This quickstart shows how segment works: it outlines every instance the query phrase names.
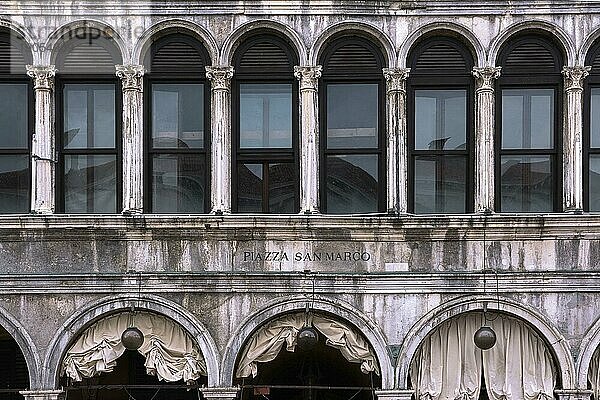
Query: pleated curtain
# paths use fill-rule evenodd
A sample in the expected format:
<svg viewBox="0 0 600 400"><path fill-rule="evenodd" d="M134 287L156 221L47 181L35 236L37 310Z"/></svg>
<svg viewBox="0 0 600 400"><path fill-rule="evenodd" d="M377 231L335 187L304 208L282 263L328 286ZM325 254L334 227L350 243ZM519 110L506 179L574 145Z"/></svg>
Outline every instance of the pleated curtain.
<svg viewBox="0 0 600 400"><path fill-rule="evenodd" d="M496 345L489 350L483 351L474 346L473 338L475 333L483 323L483 313L467 313L447 321L426 338L416 355L410 371L412 384L415 389L417 399L436 400L477 400L481 387L481 377L483 372L488 397L492 400L517 400L552 399L555 385L555 373L551 356L543 340L522 321L503 315L488 313L488 324L496 332L497 338Z"/></svg>

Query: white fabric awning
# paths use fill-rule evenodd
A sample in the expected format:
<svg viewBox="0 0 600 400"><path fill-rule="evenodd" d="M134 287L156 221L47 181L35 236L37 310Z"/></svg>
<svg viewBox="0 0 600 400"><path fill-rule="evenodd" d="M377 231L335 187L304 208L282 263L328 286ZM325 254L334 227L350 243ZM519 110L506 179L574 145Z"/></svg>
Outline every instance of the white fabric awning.
<svg viewBox="0 0 600 400"><path fill-rule="evenodd" d="M251 338L244 351L236 373L237 378L256 376L258 372L257 364L271 361L276 358L284 344L287 351L294 352L298 333L306 324L306 313L296 313L287 315L270 322L258 330ZM361 371L366 374L373 372L379 375L377 360L373 351L361 334L346 324L321 315L314 315L310 314L308 324L312 326L325 336L327 345L339 349L341 353L349 362L360 363Z"/></svg>
<svg viewBox="0 0 600 400"><path fill-rule="evenodd" d="M144 335L144 342L138 351L146 358L145 365L148 374L157 376L159 380L171 382L179 381L192 382L196 380L202 375L206 376L206 368L205 361L198 347L190 335L179 325L175 321L160 315L144 312L129 313L124 312L100 320L85 330L67 352L62 364L61 374L77 381L113 371L118 359L126 350L121 342L121 336L124 330L131 326L137 327Z"/></svg>

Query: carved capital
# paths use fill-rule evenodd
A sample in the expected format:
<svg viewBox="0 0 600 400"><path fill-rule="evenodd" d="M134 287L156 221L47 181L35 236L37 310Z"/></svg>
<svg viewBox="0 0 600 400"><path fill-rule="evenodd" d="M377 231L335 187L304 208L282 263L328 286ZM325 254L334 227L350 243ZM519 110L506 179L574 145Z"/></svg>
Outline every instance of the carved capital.
<svg viewBox="0 0 600 400"><path fill-rule="evenodd" d="M318 80L322 74L322 66L319 65L315 66L294 66L294 74L296 78L300 81L300 90L316 90L318 87Z"/></svg>
<svg viewBox="0 0 600 400"><path fill-rule="evenodd" d="M207 78L211 81L212 90L223 90L230 91L232 76L233 78L234 71L233 67L229 66L206 66L206 74Z"/></svg>
<svg viewBox="0 0 600 400"><path fill-rule="evenodd" d="M386 80L388 93L395 92L405 92L405 84L410 72L410 68L384 68L383 73Z"/></svg>
<svg viewBox="0 0 600 400"><path fill-rule="evenodd" d="M491 67L489 66L480 68L478 67L473 68L472 73L475 78L476 82L476 91L478 92L483 91L494 92L494 81L499 78L501 71L501 67Z"/></svg>
<svg viewBox="0 0 600 400"><path fill-rule="evenodd" d="M130 90L142 91L142 79L144 75L145 71L144 66L140 65L116 65L116 76L122 80L122 85L123 91Z"/></svg>
<svg viewBox="0 0 600 400"><path fill-rule="evenodd" d="M34 90L54 90L54 78L56 75L57 70L54 65L44 66L36 65L38 66L30 65L26 66L27 75L34 80Z"/></svg>
<svg viewBox="0 0 600 400"><path fill-rule="evenodd" d="M583 91L583 81L589 74L591 67L587 66L575 66L573 67L564 67L562 71L564 77L565 83L565 92L576 91Z"/></svg>

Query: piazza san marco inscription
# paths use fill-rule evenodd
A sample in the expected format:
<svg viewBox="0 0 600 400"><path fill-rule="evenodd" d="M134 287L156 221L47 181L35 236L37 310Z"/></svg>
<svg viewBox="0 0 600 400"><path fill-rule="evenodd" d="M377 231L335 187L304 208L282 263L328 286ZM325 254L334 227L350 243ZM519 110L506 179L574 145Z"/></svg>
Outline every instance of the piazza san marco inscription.
<svg viewBox="0 0 600 400"><path fill-rule="evenodd" d="M366 262L371 260L372 254L368 252L357 251L335 252L305 252L267 251L262 252L244 251L243 254L243 262L287 262L291 261L300 262L329 261L337 261L348 262L352 261L361 262L359 261Z"/></svg>

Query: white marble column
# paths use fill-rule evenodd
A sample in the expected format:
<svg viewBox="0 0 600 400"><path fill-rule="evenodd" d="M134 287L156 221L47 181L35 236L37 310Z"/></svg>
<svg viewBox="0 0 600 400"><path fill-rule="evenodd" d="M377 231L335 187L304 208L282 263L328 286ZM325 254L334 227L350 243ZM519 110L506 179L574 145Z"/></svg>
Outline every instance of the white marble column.
<svg viewBox="0 0 600 400"><path fill-rule="evenodd" d="M206 66L206 77L211 81L211 125L212 129L211 176L211 212L215 214L226 214L231 212L231 150L231 81L234 71L232 66Z"/></svg>
<svg viewBox="0 0 600 400"><path fill-rule="evenodd" d="M199 389L202 393L205 400L235 400L240 390L238 387L234 387L230 388L229 387L223 388L215 388L209 387L207 388L203 388Z"/></svg>
<svg viewBox="0 0 600 400"><path fill-rule="evenodd" d="M60 400L64 399L64 391L60 390L39 390L37 391L23 391L19 392L24 398L24 400Z"/></svg>
<svg viewBox="0 0 600 400"><path fill-rule="evenodd" d="M141 214L143 210L143 140L144 136L143 125L143 85L144 67L140 65L116 65L116 74L122 81L123 102L122 125L123 188L122 209L123 214Z"/></svg>
<svg viewBox="0 0 600 400"><path fill-rule="evenodd" d="M589 73L591 67L576 66L574 67L564 67L562 71L564 78L565 99L564 112L564 120L563 127L564 131L563 156L563 207L564 211L580 212L583 208L583 193L582 176L583 170L582 157L583 103L583 80Z"/></svg>
<svg viewBox="0 0 600 400"><path fill-rule="evenodd" d="M386 145L387 151L387 213L406 213L408 209L408 148L406 102L406 80L409 76L410 68L384 68L383 73L386 80L386 135L387 141Z"/></svg>
<svg viewBox="0 0 600 400"><path fill-rule="evenodd" d="M295 66L294 73L296 77L300 82L300 198L300 212L304 214L319 213L319 131L318 98L318 81L321 76L322 70L322 66Z"/></svg>
<svg viewBox="0 0 600 400"><path fill-rule="evenodd" d="M375 396L376 394L378 400L411 400L415 390L409 389L395 389L393 390L381 390L375 391Z"/></svg>
<svg viewBox="0 0 600 400"><path fill-rule="evenodd" d="M475 167L474 171L475 181L475 188L474 211L478 213L488 213L494 211L495 171L494 157L495 113L495 102L494 89L495 81L500 75L501 67L484 67L482 68L474 68L472 72L475 78L476 83L475 114Z"/></svg>
<svg viewBox="0 0 600 400"><path fill-rule="evenodd" d="M555 390L555 393L558 399L559 400L591 400L592 390L582 389L583 390L575 389L565 389L563 390Z"/></svg>
<svg viewBox="0 0 600 400"><path fill-rule="evenodd" d="M35 102L35 130L33 134L31 157L32 161L31 186L31 209L34 214L52 214L55 210L55 138L54 125L55 121L54 100L54 79L57 71L55 66L37 66L27 65L27 75L34 80Z"/></svg>

